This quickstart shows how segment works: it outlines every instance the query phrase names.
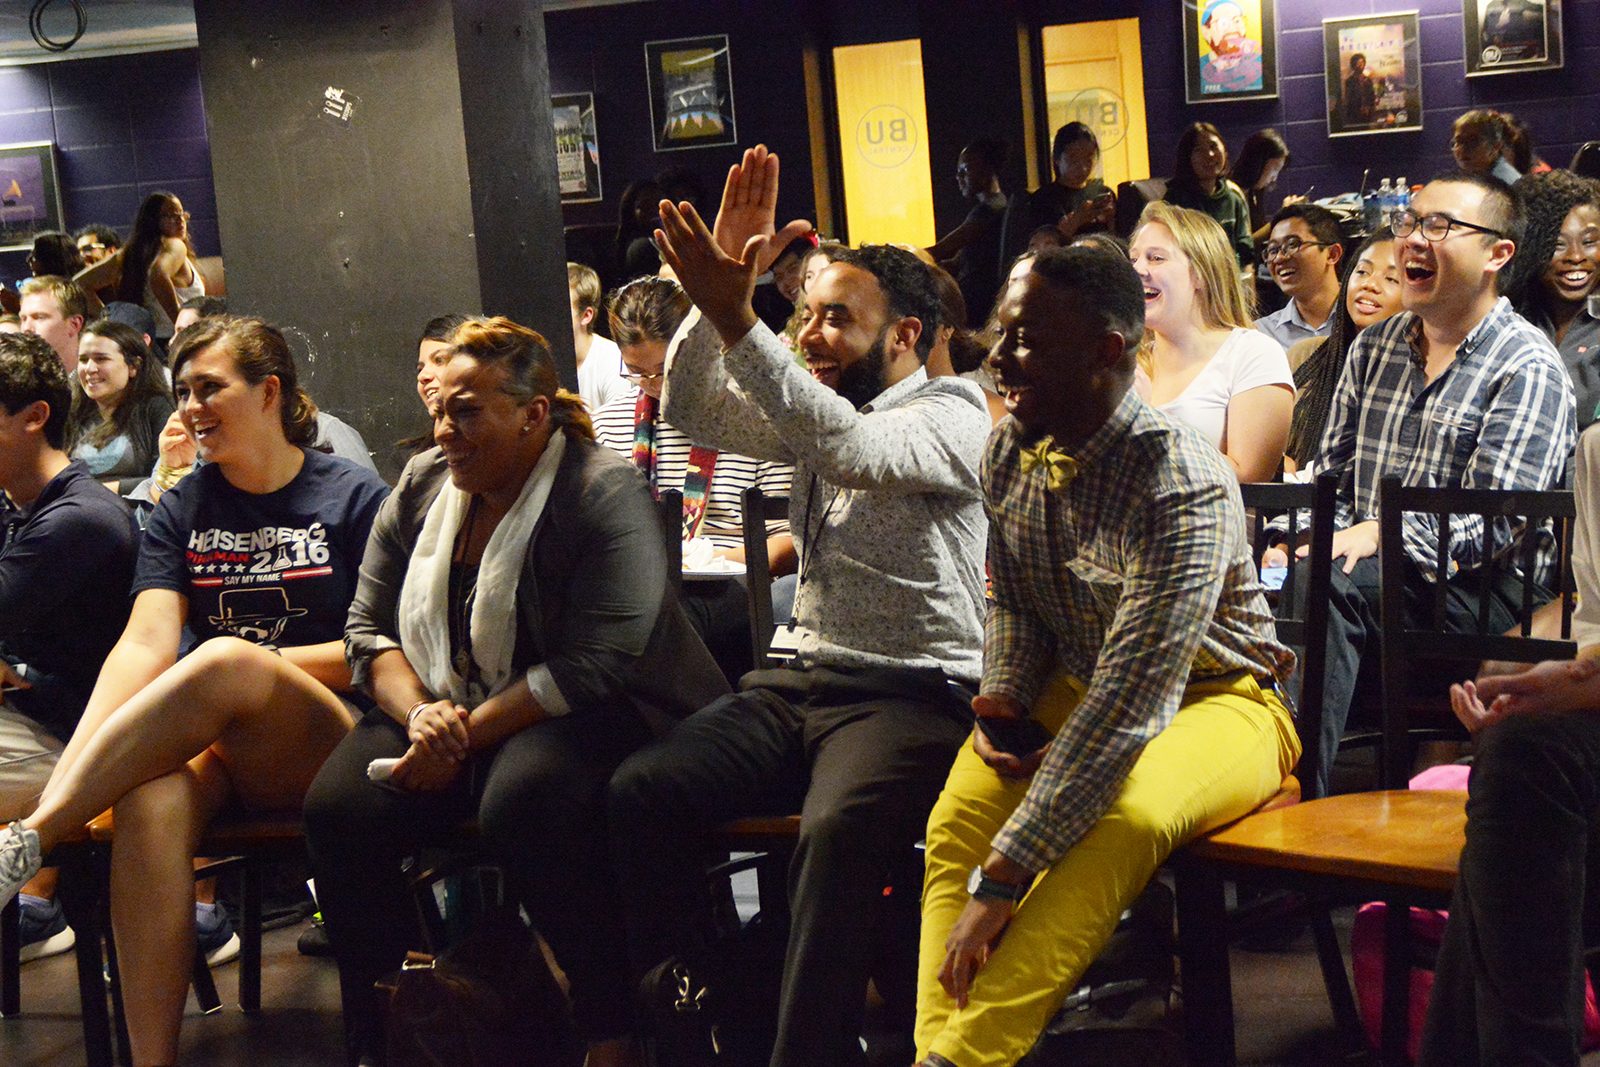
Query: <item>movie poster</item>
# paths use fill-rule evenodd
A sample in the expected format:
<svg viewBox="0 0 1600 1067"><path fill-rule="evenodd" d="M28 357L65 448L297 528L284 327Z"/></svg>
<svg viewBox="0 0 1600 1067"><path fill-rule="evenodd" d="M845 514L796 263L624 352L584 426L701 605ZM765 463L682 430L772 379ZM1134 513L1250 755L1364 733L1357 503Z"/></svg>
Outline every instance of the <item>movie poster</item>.
<svg viewBox="0 0 1600 1067"><path fill-rule="evenodd" d="M726 35L651 42L645 45L655 151L661 151L736 143L730 52Z"/></svg>
<svg viewBox="0 0 1600 1067"><path fill-rule="evenodd" d="M1421 130L1422 124L1421 72L1417 12L1401 13L1323 20L1329 136Z"/></svg>
<svg viewBox="0 0 1600 1067"><path fill-rule="evenodd" d="M1564 63L1560 0L1464 0L1463 19L1466 71L1471 76L1560 68Z"/></svg>
<svg viewBox="0 0 1600 1067"><path fill-rule="evenodd" d="M1186 62L1186 97L1188 104L1277 97L1275 30L1275 0L1185 0L1184 47Z"/></svg>
<svg viewBox="0 0 1600 1067"><path fill-rule="evenodd" d="M599 155L592 93L558 95L552 96L552 116L560 195L563 203L592 202L602 200Z"/></svg>

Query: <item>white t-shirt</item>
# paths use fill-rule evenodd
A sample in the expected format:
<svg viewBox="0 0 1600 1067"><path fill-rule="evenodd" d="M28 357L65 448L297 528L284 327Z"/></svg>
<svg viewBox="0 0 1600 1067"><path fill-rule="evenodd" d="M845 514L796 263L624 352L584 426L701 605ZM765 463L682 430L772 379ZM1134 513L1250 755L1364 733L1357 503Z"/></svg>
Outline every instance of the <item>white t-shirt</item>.
<svg viewBox="0 0 1600 1067"><path fill-rule="evenodd" d="M1220 449L1224 449L1228 405L1233 396L1260 386L1283 385L1293 390L1293 377L1284 348L1276 341L1258 330L1237 327L1178 397L1158 406L1164 413L1193 427Z"/></svg>
<svg viewBox="0 0 1600 1067"><path fill-rule="evenodd" d="M622 367L620 348L609 338L593 336L586 359L578 368L579 392L592 413L614 400L633 392L633 385L621 377Z"/></svg>

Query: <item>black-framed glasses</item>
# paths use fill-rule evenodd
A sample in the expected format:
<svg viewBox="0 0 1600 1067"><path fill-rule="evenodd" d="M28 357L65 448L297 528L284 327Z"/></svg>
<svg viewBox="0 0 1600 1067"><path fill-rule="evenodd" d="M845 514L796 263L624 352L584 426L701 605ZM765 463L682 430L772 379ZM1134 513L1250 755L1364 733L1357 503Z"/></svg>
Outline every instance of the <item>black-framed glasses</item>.
<svg viewBox="0 0 1600 1067"><path fill-rule="evenodd" d="M647 373L637 373L624 370L619 372L619 376L628 381L636 385L651 381L656 381L664 378L664 372Z"/></svg>
<svg viewBox="0 0 1600 1067"><path fill-rule="evenodd" d="M1503 231L1464 221L1442 213L1431 213L1425 216L1419 216L1408 210L1400 210L1392 215L1389 228L1396 238L1407 238L1419 230L1428 242L1437 242L1446 239L1453 228L1460 228L1504 239L1508 236Z"/></svg>
<svg viewBox="0 0 1600 1067"><path fill-rule="evenodd" d="M1312 241L1304 241L1297 237L1290 237L1278 243L1269 243L1263 247L1262 254L1264 259L1269 260L1292 257L1305 248L1327 247L1330 242Z"/></svg>

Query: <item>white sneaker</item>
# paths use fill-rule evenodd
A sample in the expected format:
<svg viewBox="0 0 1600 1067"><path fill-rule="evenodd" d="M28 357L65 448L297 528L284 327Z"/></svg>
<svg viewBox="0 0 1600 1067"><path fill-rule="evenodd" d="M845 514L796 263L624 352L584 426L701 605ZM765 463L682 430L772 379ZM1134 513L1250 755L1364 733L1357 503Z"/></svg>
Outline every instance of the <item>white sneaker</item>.
<svg viewBox="0 0 1600 1067"><path fill-rule="evenodd" d="M24 885L41 870L41 849L38 833L25 827L20 820L12 823L0 832L0 908L10 903Z"/></svg>
<svg viewBox="0 0 1600 1067"><path fill-rule="evenodd" d="M75 932L66 923L59 901L44 899L24 893L19 895L21 944L18 963L25 963L65 952L75 947Z"/></svg>

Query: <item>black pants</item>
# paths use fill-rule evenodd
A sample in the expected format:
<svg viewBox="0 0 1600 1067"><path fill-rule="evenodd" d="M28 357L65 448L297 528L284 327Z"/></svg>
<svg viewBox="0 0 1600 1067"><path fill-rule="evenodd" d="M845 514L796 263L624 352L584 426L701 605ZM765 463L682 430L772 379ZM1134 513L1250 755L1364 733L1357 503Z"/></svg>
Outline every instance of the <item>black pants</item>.
<svg viewBox="0 0 1600 1067"><path fill-rule="evenodd" d="M683 583L679 596L679 602L694 629L712 655L732 688L753 667L747 590L742 578L690 579Z"/></svg>
<svg viewBox="0 0 1600 1067"><path fill-rule="evenodd" d="M1511 717L1481 733L1469 787L1467 837L1427 1018L1419 1067L1501 1067L1569 1067L1578 1063L1584 1004L1583 945L1595 937L1594 909L1585 907L1586 898L1593 899L1600 867L1596 834L1600 813L1600 715L1591 711Z"/></svg>
<svg viewBox="0 0 1600 1067"><path fill-rule="evenodd" d="M408 949L420 947L419 921L400 870L401 860L425 843L447 843L462 820L476 815L483 842L569 977L578 1029L590 1041L633 1033L634 1001L620 912L606 862L604 788L615 767L650 738L645 724L631 711L593 711L545 720L516 733L491 752L476 756L452 788L442 793L406 793L367 781L365 768L373 758L402 756L408 746L403 729L380 711L372 711L333 752L312 785L306 800L307 835L318 899L339 966L346 1033L352 1059L363 1049L381 1049L373 982L398 968Z"/></svg>
<svg viewBox="0 0 1600 1067"><path fill-rule="evenodd" d="M710 905L700 860L705 829L744 813L802 811L802 825L788 880L792 925L788 940L774 1064L843 1066L861 1061L859 1040L877 909L897 862L923 836L929 812L972 721L966 694L935 670L755 671L732 693L679 724L667 738L631 756L619 769L608 790L611 842L637 964L641 973L673 953L693 947Z"/></svg>
<svg viewBox="0 0 1600 1067"><path fill-rule="evenodd" d="M1379 561L1376 556L1360 560L1349 575L1343 573L1343 559L1335 559L1333 568L1321 732L1321 757L1316 771L1322 796L1327 794L1332 765L1348 724L1377 727L1381 705L1379 658L1381 626ZM1491 582L1486 595L1477 574L1447 584L1444 624L1456 632L1476 629L1480 598L1489 596L1489 633L1502 633L1515 624L1521 595L1521 580L1507 574ZM1417 568L1408 566L1404 597L1407 625L1420 626L1431 618L1434 589ZM1435 685L1440 689L1461 678L1461 666L1419 664L1417 669L1429 675L1412 687ZM1296 568L1297 592L1295 603L1302 603L1310 567ZM1535 597L1536 604L1550 598L1546 593Z"/></svg>

